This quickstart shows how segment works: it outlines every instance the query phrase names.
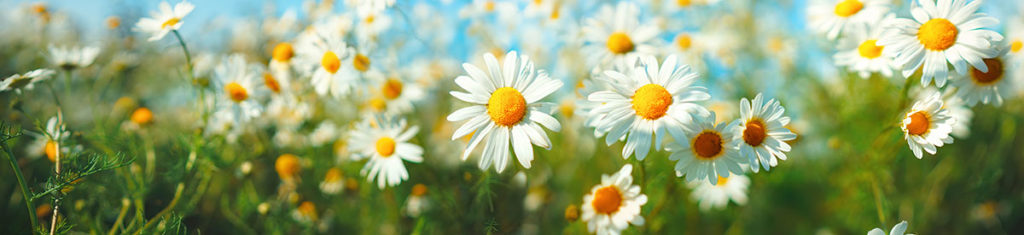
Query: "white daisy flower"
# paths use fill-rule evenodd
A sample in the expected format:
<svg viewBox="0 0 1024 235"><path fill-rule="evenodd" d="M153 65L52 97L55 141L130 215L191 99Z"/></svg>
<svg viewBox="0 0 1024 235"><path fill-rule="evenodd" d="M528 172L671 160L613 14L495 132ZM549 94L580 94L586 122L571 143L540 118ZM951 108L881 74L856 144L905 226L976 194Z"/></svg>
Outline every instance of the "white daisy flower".
<svg viewBox="0 0 1024 235"><path fill-rule="evenodd" d="M91 65L101 50L97 47L69 47L71 46L58 47L53 45L49 45L50 61L56 67L66 70L73 70Z"/></svg>
<svg viewBox="0 0 1024 235"><path fill-rule="evenodd" d="M901 222L893 227L889 233L889 235L904 235L906 231L908 224L906 221L901 221ZM871 230L866 234L871 235L886 235L886 233L880 228L876 228ZM914 235L912 234L906 234L909 235Z"/></svg>
<svg viewBox="0 0 1024 235"><path fill-rule="evenodd" d="M1002 35L993 31L981 28L997 25L999 21L982 13L975 13L983 1L978 0L968 3L964 0L945 1L919 0L911 9L913 19L897 18L890 24L895 32L882 37L876 44L888 48L895 53L896 62L902 66L904 78L912 75L918 68L922 68L921 85L928 86L934 77L937 87L944 86L948 78L948 64L952 64L956 72L962 75L967 73L967 63L983 72L987 72L988 68L982 59L996 57L998 50L993 43L1003 39Z"/></svg>
<svg viewBox="0 0 1024 235"><path fill-rule="evenodd" d="M194 5L186 1L178 2L172 9L168 2L161 2L159 6L159 11L154 11L150 13L151 18L142 18L136 25L136 30L153 35L147 41L154 41L162 39L170 31L179 29L182 24L182 19L186 16L194 9Z"/></svg>
<svg viewBox="0 0 1024 235"><path fill-rule="evenodd" d="M313 106L307 102L300 101L299 99L292 96L285 95L283 96L274 96L267 105L266 116L272 123L276 124L276 128L279 130L285 129L290 130L296 130L307 120L313 116Z"/></svg>
<svg viewBox="0 0 1024 235"><path fill-rule="evenodd" d="M588 96L588 101L602 103L599 107L592 109L591 114L605 114L597 124L598 131L608 133L605 140L608 145L620 140L626 140L622 152L623 159L635 154L638 160L643 160L651 149L652 141L656 149L661 149L662 140L666 132L677 138L684 138L684 124L691 121L690 112L707 113L706 109L694 102L709 100L710 96L703 87L691 85L699 77L686 65L678 66L676 56L670 56L659 66L658 61L652 56L644 56L631 74L625 74L615 71L605 71L604 76L598 77L615 89L595 92Z"/></svg>
<svg viewBox="0 0 1024 235"><path fill-rule="evenodd" d="M415 184L411 190L410 195L407 199L404 208L405 208L404 213L412 217L417 217L427 210L431 207L431 203L426 195L428 191L428 189L425 185L421 184Z"/></svg>
<svg viewBox="0 0 1024 235"><path fill-rule="evenodd" d="M966 75L954 81L954 83L957 88L957 96L961 98L967 106L973 106L980 102L984 104L991 104L995 106L1001 106L1003 102L1003 97L1011 97L1014 86L1014 80L1010 75L1010 64L1006 64L1007 58L1005 55L1009 50L1009 46L1001 46L997 57L982 59L988 70L989 71L982 71L977 68L970 68L970 72Z"/></svg>
<svg viewBox="0 0 1024 235"><path fill-rule="evenodd" d="M300 59L306 67L312 68L306 71L312 71L311 84L318 95L329 95L337 99L350 93L356 85L356 78L349 73L343 70L343 61L348 59L352 50L343 40L341 36L331 31L329 26L315 28L312 33L302 38L296 47Z"/></svg>
<svg viewBox="0 0 1024 235"><path fill-rule="evenodd" d="M877 44L877 42L889 29L884 23L891 22L895 19L895 14L889 14L884 17L879 18L870 24L865 24L853 27L844 36L840 41L840 49L833 57L837 66L846 66L848 71L857 73L860 77L865 79L869 78L872 73L878 73L885 77L889 78L893 77L895 71L899 71L899 65L895 63L892 53L884 47Z"/></svg>
<svg viewBox="0 0 1024 235"><path fill-rule="evenodd" d="M700 32L682 32L677 34L667 46L668 55L675 55L679 58L680 63L689 65L696 73L704 73L707 69L703 57L703 55L706 49L703 44L707 38Z"/></svg>
<svg viewBox="0 0 1024 235"><path fill-rule="evenodd" d="M617 173L610 175L602 175L601 183L593 187L590 193L584 196L581 219L587 223L588 231L594 233L602 235L609 234L619 234L631 224L637 226L644 225L645 219L640 214L642 206L647 203L648 199L646 195L642 194L640 186L632 184L632 165L626 163Z"/></svg>
<svg viewBox="0 0 1024 235"><path fill-rule="evenodd" d="M330 121L323 121L316 127L310 135L309 139L312 146L318 146L322 145L326 143L333 143L333 141L337 139L339 135L338 131L340 128Z"/></svg>
<svg viewBox="0 0 1024 235"><path fill-rule="evenodd" d="M949 135L952 131L952 126L956 121L949 115L949 110L943 107L943 102L941 98L941 94L937 92L932 92L926 95L924 99L916 101L909 112L907 112L901 126L910 149L918 159L922 159L922 149L930 154L935 154L937 147L953 143L953 138Z"/></svg>
<svg viewBox="0 0 1024 235"><path fill-rule="evenodd" d="M214 69L214 75L215 79L214 86L220 97L217 101L219 112L228 112L236 124L246 122L260 115L262 111L262 107L258 100L261 93L255 89L261 84L257 80L260 73L258 66L250 65L241 54L235 54L230 56Z"/></svg>
<svg viewBox="0 0 1024 235"><path fill-rule="evenodd" d="M844 31L848 30L855 25L871 23L882 16L889 11L890 1L884 0L820 0L807 9L808 19L813 30L826 35L829 40L834 40Z"/></svg>
<svg viewBox="0 0 1024 235"><path fill-rule="evenodd" d="M426 93L420 84L406 79L402 76L397 76L386 79L379 84L379 92L374 92L377 94L370 100L371 106L383 105L383 107L373 107L381 111L393 114L400 114L412 111L414 103L423 99L426 95Z"/></svg>
<svg viewBox="0 0 1024 235"><path fill-rule="evenodd" d="M711 209L720 208L725 208L728 204L730 200L739 205L743 205L748 201L747 191L751 180L746 175L738 174L727 178L723 177L719 177L718 181L718 185L713 185L709 182L705 181L691 182L687 184L692 189L691 198L698 201L699 208L703 211L707 211Z"/></svg>
<svg viewBox="0 0 1024 235"><path fill-rule="evenodd" d="M1005 29L1006 41L1009 45L1009 51L1007 56L1013 65L1021 65L1024 61L1024 16L1019 15L1008 21Z"/></svg>
<svg viewBox="0 0 1024 235"><path fill-rule="evenodd" d="M345 185L344 181L345 181L341 171L337 168L330 168L326 173L323 181L319 184L319 188L326 194L331 195L336 195L341 192Z"/></svg>
<svg viewBox="0 0 1024 235"><path fill-rule="evenodd" d="M504 57L504 65L499 67L499 63L493 54L487 53L483 57L488 68L486 72L469 63L462 64L469 76L463 75L454 79L457 85L468 92L451 91L451 96L474 105L457 110L447 117L448 121L455 122L470 119L453 133L452 140L471 134L470 142L463 153L462 157L464 161L480 142L487 139L479 164L480 169L487 169L493 164L499 173L505 169L510 157L510 143L521 166L530 169L533 158L533 144L550 150L550 141L540 125L554 131L560 131L561 124L549 114L553 110L554 104L539 101L559 89L563 85L561 81L549 78L544 70L535 71L533 62L525 55L519 56L516 51L510 51Z"/></svg>
<svg viewBox="0 0 1024 235"><path fill-rule="evenodd" d="M268 72L264 74L264 83L270 90L276 94L291 92L294 63L298 60L293 60L295 54L295 50L292 44L287 42L281 42L274 46L272 53L272 57L268 65Z"/></svg>
<svg viewBox="0 0 1024 235"><path fill-rule="evenodd" d="M714 124L715 113L711 111L710 115L694 115L694 121L685 124L686 136L676 137L674 142L667 145L666 149L672 152L668 159L676 161L675 169L677 177L686 175L686 180L691 182L698 180L709 180L712 185L717 185L719 177L729 177L733 174L740 175L744 173L740 165L743 160L739 153L737 143L733 133L736 133L737 121L728 125L724 123Z"/></svg>
<svg viewBox="0 0 1024 235"><path fill-rule="evenodd" d="M766 170L777 165L779 160L786 160L786 152L791 151L791 146L784 141L794 140L797 136L785 127L791 119L783 115L785 110L776 99L771 99L765 102L762 94L758 93L752 101L742 98L740 104L740 119L735 121L739 127L736 134L740 155L747 157L751 168L755 173L759 171L758 164Z"/></svg>
<svg viewBox="0 0 1024 235"><path fill-rule="evenodd" d="M18 94L25 90L29 90L33 89L35 84L48 79L54 75L55 71L48 69L38 69L22 74L15 74L0 81L0 92L9 91L14 91Z"/></svg>
<svg viewBox="0 0 1024 235"><path fill-rule="evenodd" d="M395 186L408 179L409 175L403 161L418 163L422 162L423 148L409 142L416 134L419 128L415 126L409 127L404 119L397 119L378 115L373 118L357 124L350 134L348 145L357 159L370 158L361 171L362 175L367 176L367 181L372 182L376 179L378 187L382 189L387 186Z"/></svg>
<svg viewBox="0 0 1024 235"><path fill-rule="evenodd" d="M641 23L639 19L639 9L635 4L628 2L621 2L616 6L605 5L599 11L596 18L587 19L582 31L586 45L583 49L588 56L587 61L600 66L606 66L617 60L625 59L625 56L638 53L652 55L658 53L657 48L653 44L660 32L655 24L645 22Z"/></svg>

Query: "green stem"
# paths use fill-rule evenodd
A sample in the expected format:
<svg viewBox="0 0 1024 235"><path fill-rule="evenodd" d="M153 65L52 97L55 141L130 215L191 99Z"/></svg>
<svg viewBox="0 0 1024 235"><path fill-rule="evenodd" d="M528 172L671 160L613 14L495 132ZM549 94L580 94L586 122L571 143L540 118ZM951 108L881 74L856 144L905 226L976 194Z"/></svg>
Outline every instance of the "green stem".
<svg viewBox="0 0 1024 235"><path fill-rule="evenodd" d="M23 198L25 202L29 215L29 217L33 230L38 227L38 223L35 209L32 202L29 192L28 184L26 182L19 165L18 165L12 152L8 147L5 140L0 145L6 153L8 157L9 162L13 171L16 176L19 186L21 189Z"/></svg>
<svg viewBox="0 0 1024 235"><path fill-rule="evenodd" d="M187 45L180 34L177 30L172 30L178 41L181 46L185 56L186 62L187 75L189 79L189 81L196 85L199 95L199 99L197 103L201 113L201 116L205 124L208 120L208 113L205 107L205 90L203 84L196 80L194 73L192 60L191 55L188 49Z"/></svg>

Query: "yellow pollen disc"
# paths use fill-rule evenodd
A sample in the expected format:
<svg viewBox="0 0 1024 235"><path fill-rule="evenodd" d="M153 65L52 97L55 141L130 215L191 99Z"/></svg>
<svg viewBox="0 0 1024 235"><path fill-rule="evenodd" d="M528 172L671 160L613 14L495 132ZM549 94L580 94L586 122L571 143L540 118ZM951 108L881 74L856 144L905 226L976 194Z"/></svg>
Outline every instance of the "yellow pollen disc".
<svg viewBox="0 0 1024 235"><path fill-rule="evenodd" d="M1024 48L1024 42L1023 42L1020 40L1014 40L1010 45L1010 51L1015 53L1021 51L1022 48Z"/></svg>
<svg viewBox="0 0 1024 235"><path fill-rule="evenodd" d="M144 107L140 107L133 112L130 117L130 120L135 123L141 125L143 125L151 123L153 118L153 113L149 109Z"/></svg>
<svg viewBox="0 0 1024 235"><path fill-rule="evenodd" d="M675 42L678 47L683 50L687 50L691 48L692 44L692 38L688 35L684 34L681 34L676 37Z"/></svg>
<svg viewBox="0 0 1024 235"><path fill-rule="evenodd" d="M316 211L315 204L311 202L307 201L304 202L299 205L298 210L301 214L302 214L308 217L314 217L314 219L316 215Z"/></svg>
<svg viewBox="0 0 1024 235"><path fill-rule="evenodd" d="M370 61L368 57L362 54L356 54L353 60L353 64L356 69L361 72L365 72L369 69L370 63Z"/></svg>
<svg viewBox="0 0 1024 235"><path fill-rule="evenodd" d="M982 85L991 85L1001 80L1003 76L1004 72L1003 64L1001 60L997 58L992 58L990 59L985 59L983 60L988 68L988 72L982 72L972 67L971 72L971 76L972 80L977 84Z"/></svg>
<svg viewBox="0 0 1024 235"><path fill-rule="evenodd" d="M864 58L872 59L880 57L882 53L883 47L876 44L877 40L871 39L873 40L867 40L858 46L858 51L860 56Z"/></svg>
<svg viewBox="0 0 1024 235"><path fill-rule="evenodd" d="M276 160L275 165L275 169L281 179L290 179L296 175L300 170L301 168L298 157L292 154L281 154Z"/></svg>
<svg viewBox="0 0 1024 235"><path fill-rule="evenodd" d="M726 177L718 176L717 183L716 185L719 186L724 186L728 181L728 177Z"/></svg>
<svg viewBox="0 0 1024 235"><path fill-rule="evenodd" d="M161 29L166 29L167 27L171 27L178 23L181 20L178 18L171 18L166 21L161 25Z"/></svg>
<svg viewBox="0 0 1024 235"><path fill-rule="evenodd" d="M272 58L277 61L281 62L285 62L289 61L294 55L294 49L291 43L283 42L276 45L273 50L272 54Z"/></svg>
<svg viewBox="0 0 1024 235"><path fill-rule="evenodd" d="M44 147L44 152L48 158L51 162L56 162L57 146L55 142L53 141L47 141Z"/></svg>
<svg viewBox="0 0 1024 235"><path fill-rule="evenodd" d="M370 108L376 112L382 112L386 110L387 106L387 101L381 98L373 98L368 101L369 103Z"/></svg>
<svg viewBox="0 0 1024 235"><path fill-rule="evenodd" d="M683 7L687 7L692 5L692 0L677 0L676 2L678 6Z"/></svg>
<svg viewBox="0 0 1024 235"><path fill-rule="evenodd" d="M844 1L837 3L835 7L834 12L837 16L844 17L848 17L853 15L857 13L864 8L863 3L858 0L844 0Z"/></svg>
<svg viewBox="0 0 1024 235"><path fill-rule="evenodd" d="M403 83L396 79L388 79L382 87L382 92L386 99L393 99L397 98L402 94L403 88Z"/></svg>
<svg viewBox="0 0 1024 235"><path fill-rule="evenodd" d="M332 168L330 169L329 169L325 176L324 182L340 182L343 177L342 176L342 171L336 168Z"/></svg>
<svg viewBox="0 0 1024 235"><path fill-rule="evenodd" d="M487 1L485 4L485 9L487 12L491 12L494 11L495 7L495 2L493 1Z"/></svg>
<svg viewBox="0 0 1024 235"><path fill-rule="evenodd" d="M559 8L556 6L552 11L549 16L550 19L555 20L553 19L558 19L560 16L560 8Z"/></svg>
<svg viewBox="0 0 1024 235"><path fill-rule="evenodd" d="M930 119L928 114L923 111L919 111L909 115L908 117L912 121L904 127L910 135L923 135L929 131L930 123Z"/></svg>
<svg viewBox="0 0 1024 235"><path fill-rule="evenodd" d="M921 44L927 49L935 51L940 51L945 50L951 47L955 44L958 34L958 30L955 25L950 22L949 20L941 18L933 18L920 26L917 36Z"/></svg>
<svg viewBox="0 0 1024 235"><path fill-rule="evenodd" d="M610 51L616 54L624 54L633 51L635 47L630 37L624 33L620 32L615 32L609 36L606 45L609 50Z"/></svg>
<svg viewBox="0 0 1024 235"><path fill-rule="evenodd" d="M713 131L708 130L699 134L692 142L692 148L694 152L696 157L701 160L712 160L718 157L723 150L723 146L722 145L723 141L721 135Z"/></svg>
<svg viewBox="0 0 1024 235"><path fill-rule="evenodd" d="M370 15L368 16L364 19L365 23L370 24L374 22L375 21L375 17L374 15Z"/></svg>
<svg viewBox="0 0 1024 235"><path fill-rule="evenodd" d="M108 28L114 29L120 26L121 22L120 18L115 16L110 16L112 17L108 17L106 21Z"/></svg>
<svg viewBox="0 0 1024 235"><path fill-rule="evenodd" d="M415 184L411 191L411 195L416 196L421 196L425 195L428 191L428 189L425 185L421 184Z"/></svg>
<svg viewBox="0 0 1024 235"><path fill-rule="evenodd" d="M748 121L745 125L745 129L742 134L742 138L748 145L756 147L761 145L766 137L766 132L765 123L759 119L755 119Z"/></svg>
<svg viewBox="0 0 1024 235"><path fill-rule="evenodd" d="M493 92L488 101L487 108L488 113L493 121L497 124L509 127L514 125L520 122L526 114L527 106L525 99L520 92L513 88L509 87L502 87Z"/></svg>
<svg viewBox="0 0 1024 235"><path fill-rule="evenodd" d="M593 200L591 204L596 212L602 214L609 214L609 215L618 211L621 205L623 200L622 195L619 189L616 186L612 185L598 189L594 194Z"/></svg>
<svg viewBox="0 0 1024 235"><path fill-rule="evenodd" d="M229 98L235 102L242 102L248 98L248 91L243 87L239 84L235 82L232 82L227 84L224 88L225 92L228 94Z"/></svg>
<svg viewBox="0 0 1024 235"><path fill-rule="evenodd" d="M381 138L377 140L375 145L377 153L384 157L389 157L394 153L396 144L394 140L392 138L388 137L381 137Z"/></svg>
<svg viewBox="0 0 1024 235"><path fill-rule="evenodd" d="M673 103L673 99L670 93L662 86L655 84L647 84L636 90L634 95L632 98L632 106L638 116L642 117L649 120L656 120L665 115L669 106Z"/></svg>
<svg viewBox="0 0 1024 235"><path fill-rule="evenodd" d="M280 85L274 76L270 73L264 73L263 75L265 86L270 90L275 93L279 93L281 89Z"/></svg>
<svg viewBox="0 0 1024 235"><path fill-rule="evenodd" d="M338 57L335 53L331 51L327 51L322 57L321 62L322 67L328 72L332 74L336 73L340 69L341 63Z"/></svg>

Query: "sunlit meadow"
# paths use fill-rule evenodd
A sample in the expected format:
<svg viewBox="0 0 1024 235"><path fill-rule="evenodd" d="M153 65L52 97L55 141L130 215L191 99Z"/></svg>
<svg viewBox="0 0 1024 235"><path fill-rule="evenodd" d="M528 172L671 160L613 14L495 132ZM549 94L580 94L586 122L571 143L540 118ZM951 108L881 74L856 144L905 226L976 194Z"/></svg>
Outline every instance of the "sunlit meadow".
<svg viewBox="0 0 1024 235"><path fill-rule="evenodd" d="M143 1L0 1L0 156L0 234L786 234L1016 234L1024 230L1024 5L1015 0L643 0L631 1L537 0Z"/></svg>

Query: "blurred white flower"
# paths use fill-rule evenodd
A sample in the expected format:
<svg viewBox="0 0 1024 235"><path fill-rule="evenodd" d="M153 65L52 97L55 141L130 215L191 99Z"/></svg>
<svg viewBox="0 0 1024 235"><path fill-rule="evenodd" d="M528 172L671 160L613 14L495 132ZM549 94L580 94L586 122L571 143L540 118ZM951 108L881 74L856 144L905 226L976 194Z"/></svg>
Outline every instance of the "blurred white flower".
<svg viewBox="0 0 1024 235"><path fill-rule="evenodd" d="M150 14L150 18L142 18L136 25L136 30L153 35L148 38L149 41L154 41L162 39L166 34L181 27L182 23L182 19L190 13L194 9L194 5L186 1L179 2L172 9L169 3L165 1L160 3L158 11L152 11Z"/></svg>
<svg viewBox="0 0 1024 235"><path fill-rule="evenodd" d="M7 91L14 91L18 94L25 90L29 90L33 89L36 83L49 79L55 72L50 69L38 69L22 74L16 74L0 80L0 93Z"/></svg>
<svg viewBox="0 0 1024 235"><path fill-rule="evenodd" d="M58 47L50 44L49 49L50 56L49 58L51 63L58 68L66 70L73 70L91 65L101 50L97 47L74 47L68 46Z"/></svg>

